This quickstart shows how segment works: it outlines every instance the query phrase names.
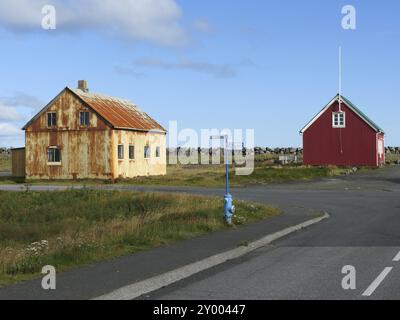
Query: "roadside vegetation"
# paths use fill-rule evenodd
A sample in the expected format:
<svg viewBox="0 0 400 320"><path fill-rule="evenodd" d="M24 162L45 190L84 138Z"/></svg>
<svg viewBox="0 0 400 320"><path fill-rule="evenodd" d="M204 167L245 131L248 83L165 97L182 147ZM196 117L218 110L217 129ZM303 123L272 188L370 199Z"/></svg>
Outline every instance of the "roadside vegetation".
<svg viewBox="0 0 400 320"><path fill-rule="evenodd" d="M223 219L223 202L219 198L174 194L121 192L117 191L100 191L84 189L58 192L10 192L0 191L0 286L27 279L39 274L43 265L54 265L58 271L118 256L125 255L228 228ZM280 214L277 208L239 201L235 203L237 210L233 223L238 226Z"/></svg>
<svg viewBox="0 0 400 320"><path fill-rule="evenodd" d="M292 166L257 166L251 175L242 176L236 175L234 169L230 170L230 185L236 187L251 185L258 185L296 181L306 181L318 178L329 177L345 173L345 169L341 169L334 167L314 167ZM168 166L168 174L165 176L147 177L143 177L125 180L121 178L120 183L146 185L192 186L211 187L220 187L224 186L225 180L225 170L223 166L177 166Z"/></svg>
<svg viewBox="0 0 400 320"><path fill-rule="evenodd" d="M392 164L399 163L400 161L400 154L390 153L391 154L386 154L386 163L388 164Z"/></svg>
<svg viewBox="0 0 400 320"><path fill-rule="evenodd" d="M121 178L114 181L106 180L79 180L75 181L69 180L25 180L24 178L0 177L0 184L27 184L31 185L40 184L52 184L72 186L78 184L94 185L115 183L124 185L181 186L214 187L220 187L224 186L225 180L225 169L224 165L177 165L167 165L167 176L141 177L130 179L125 179ZM250 175L246 176L240 176L235 174L235 169L233 165L230 166L230 182L233 187L239 187L253 185L265 185L269 184L302 181L307 181L344 175L353 174L356 172L365 172L371 170L371 168L361 168L341 167L332 166L324 167L315 167L303 166L299 164L292 164L282 165L278 163L276 156L268 154L256 156L254 172ZM387 155L387 161L389 165L400 159L400 154Z"/></svg>
<svg viewBox="0 0 400 320"><path fill-rule="evenodd" d="M236 187L254 185L263 185L277 183L300 181L307 181L315 179L344 175L352 171L351 168L339 168L334 166L324 167L317 167L295 166L287 165L283 166L279 165L267 165L263 166L256 166L252 175L242 176L236 175L234 167L230 169L230 185ZM167 175L163 176L141 177L130 179L125 179L121 178L114 181L117 184L133 185L174 186L223 187L225 182L225 167L222 165L167 165ZM40 184L52 184L72 186L76 184L96 185L101 184L109 184L113 182L107 180L79 180L75 181L71 180L25 180L24 178L0 177L0 184L27 184L31 185Z"/></svg>
<svg viewBox="0 0 400 320"><path fill-rule="evenodd" d="M9 155L0 155L0 172L11 172L11 156Z"/></svg>

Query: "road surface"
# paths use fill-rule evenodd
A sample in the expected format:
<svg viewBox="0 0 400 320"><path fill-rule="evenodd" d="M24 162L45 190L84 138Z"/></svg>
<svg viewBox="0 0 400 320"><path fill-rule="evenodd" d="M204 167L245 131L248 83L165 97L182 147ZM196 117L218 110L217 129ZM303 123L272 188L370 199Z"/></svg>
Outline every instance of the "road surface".
<svg viewBox="0 0 400 320"><path fill-rule="evenodd" d="M180 282L142 297L141 299L380 299L400 299L400 165L383 169L342 178L324 179L318 181L231 189L235 198L275 204L284 208L307 208L327 211L332 217L301 232L294 234L245 256L200 273ZM133 190L164 191L221 195L222 189L158 187L108 186L103 187ZM342 270L346 266L352 266L356 269L355 290L344 290L342 286L343 277ZM66 187L36 186L31 189L48 190L58 190ZM19 190L20 186L0 186L0 190Z"/></svg>
<svg viewBox="0 0 400 320"><path fill-rule="evenodd" d="M331 218L304 231L277 242L272 246L263 248L242 258L211 269L144 297L142 299L400 299L400 167L393 167L382 170L355 175L345 178L329 179L311 183L298 183L265 188L246 188L234 190L233 195L245 199L271 203L285 207L289 205L326 210L331 214ZM343 290L342 281L345 276L342 272L343 266L353 266L356 271L356 290Z"/></svg>

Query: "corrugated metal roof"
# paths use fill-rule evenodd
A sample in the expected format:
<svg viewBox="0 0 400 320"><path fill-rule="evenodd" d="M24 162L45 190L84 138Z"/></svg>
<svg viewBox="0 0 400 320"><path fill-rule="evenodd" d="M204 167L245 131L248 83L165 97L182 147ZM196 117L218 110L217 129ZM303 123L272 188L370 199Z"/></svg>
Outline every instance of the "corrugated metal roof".
<svg viewBox="0 0 400 320"><path fill-rule="evenodd" d="M105 95L97 93L87 92L77 89L68 88L115 128L120 129L126 129L144 131L159 131L166 132L166 130L146 113L141 110L130 101Z"/></svg>

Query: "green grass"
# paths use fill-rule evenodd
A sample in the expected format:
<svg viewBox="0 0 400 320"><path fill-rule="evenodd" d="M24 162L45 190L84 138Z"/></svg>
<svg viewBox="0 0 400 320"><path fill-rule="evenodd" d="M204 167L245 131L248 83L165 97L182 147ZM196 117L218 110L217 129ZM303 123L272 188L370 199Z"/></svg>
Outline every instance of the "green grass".
<svg viewBox="0 0 400 320"><path fill-rule="evenodd" d="M171 165L167 167L167 175L163 176L144 177L140 177L132 179L117 179L116 184L150 185L157 186L163 185L170 186L187 186L210 187L220 187L224 186L225 180L225 170L223 165ZM298 181L308 181L313 179L330 177L344 174L348 170L347 168L327 167L282 166L281 166L257 165L252 174L247 176L242 176L236 175L234 169L230 169L230 179L231 185L236 187L252 185L258 185ZM0 177L0 184L15 184L28 183L33 185L38 184L48 184L71 185L80 184L95 185L100 183L107 184L111 181L93 180L78 180L80 181L64 180L30 180L26 181L20 178Z"/></svg>
<svg viewBox="0 0 400 320"><path fill-rule="evenodd" d="M223 202L218 198L174 194L138 193L111 191L100 191L84 189L59 192L10 192L0 191L0 286L8 284L38 275L44 265L53 265L59 271L97 261L133 253L227 228L222 218ZM236 202L237 210L234 221L235 225L241 225L279 214L279 210L275 208L247 202Z"/></svg>
<svg viewBox="0 0 400 320"><path fill-rule="evenodd" d="M391 154L386 154L386 162L390 163L394 163L399 160L400 160L400 154L397 154L393 153Z"/></svg>
<svg viewBox="0 0 400 320"><path fill-rule="evenodd" d="M292 166L257 166L252 174L243 176L236 175L234 169L230 169L230 181L231 185L236 187L252 185L257 185L297 181L306 181L318 178L336 176L344 173L346 169L331 167L314 167ZM167 176L145 177L131 179L119 180L120 183L130 184L149 185L189 186L214 187L220 187L224 185L225 181L225 171L223 166L169 166Z"/></svg>
<svg viewBox="0 0 400 320"><path fill-rule="evenodd" d="M11 172L11 156L1 155L0 156L0 172Z"/></svg>

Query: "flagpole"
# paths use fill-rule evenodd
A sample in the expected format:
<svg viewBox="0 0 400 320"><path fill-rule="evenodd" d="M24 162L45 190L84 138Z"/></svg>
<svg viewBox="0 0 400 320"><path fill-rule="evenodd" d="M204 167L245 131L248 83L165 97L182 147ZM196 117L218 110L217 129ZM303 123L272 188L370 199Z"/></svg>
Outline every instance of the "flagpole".
<svg viewBox="0 0 400 320"><path fill-rule="evenodd" d="M341 106L342 96L342 48L343 47L339 46L339 112L342 112Z"/></svg>

